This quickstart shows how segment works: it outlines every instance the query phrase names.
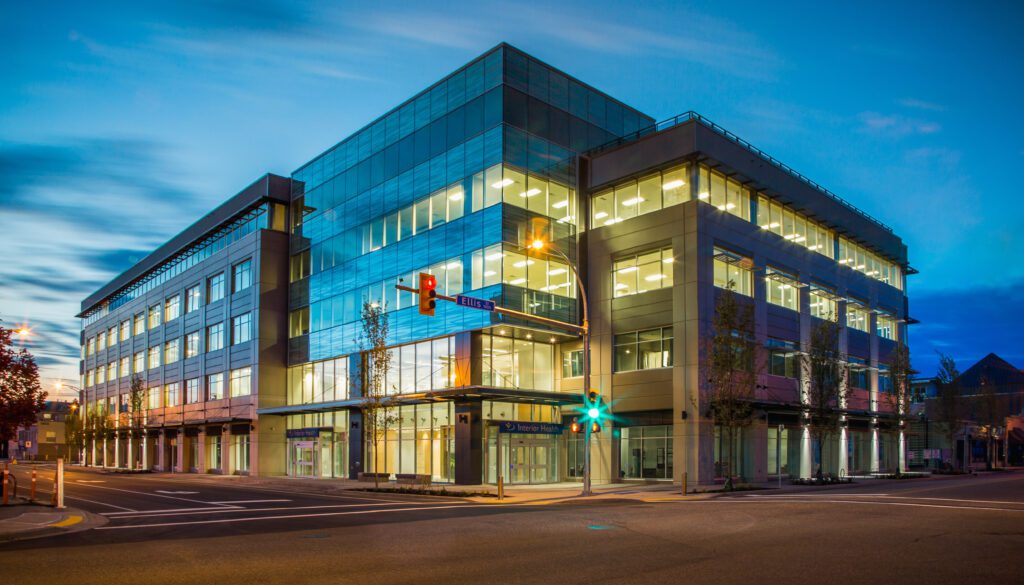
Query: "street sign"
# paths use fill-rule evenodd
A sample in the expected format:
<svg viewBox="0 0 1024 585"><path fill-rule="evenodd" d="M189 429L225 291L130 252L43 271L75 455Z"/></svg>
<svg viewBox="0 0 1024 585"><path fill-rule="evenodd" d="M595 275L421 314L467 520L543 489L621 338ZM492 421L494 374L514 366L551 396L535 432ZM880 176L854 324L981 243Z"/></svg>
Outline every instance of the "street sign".
<svg viewBox="0 0 1024 585"><path fill-rule="evenodd" d="M465 307L493 312L495 309L495 303L496 302L462 295L456 295L456 301L457 305Z"/></svg>
<svg viewBox="0 0 1024 585"><path fill-rule="evenodd" d="M503 421L498 424L499 432L507 433L526 434L561 434L563 431L563 425L554 423L528 422L524 421Z"/></svg>

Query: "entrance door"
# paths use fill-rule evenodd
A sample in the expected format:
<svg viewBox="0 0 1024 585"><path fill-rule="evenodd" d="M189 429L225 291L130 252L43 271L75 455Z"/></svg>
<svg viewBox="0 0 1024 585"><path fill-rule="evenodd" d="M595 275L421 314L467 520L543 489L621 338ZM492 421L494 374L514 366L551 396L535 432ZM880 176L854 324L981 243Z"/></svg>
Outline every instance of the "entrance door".
<svg viewBox="0 0 1024 585"><path fill-rule="evenodd" d="M316 477L316 458L315 443L312 441L293 441L291 443L290 454L291 464L290 475L297 477Z"/></svg>
<svg viewBox="0 0 1024 585"><path fill-rule="evenodd" d="M508 484L524 484L547 483L556 481L557 459L557 439L553 436L513 436L507 439L509 444L506 452L509 454L509 475Z"/></svg>

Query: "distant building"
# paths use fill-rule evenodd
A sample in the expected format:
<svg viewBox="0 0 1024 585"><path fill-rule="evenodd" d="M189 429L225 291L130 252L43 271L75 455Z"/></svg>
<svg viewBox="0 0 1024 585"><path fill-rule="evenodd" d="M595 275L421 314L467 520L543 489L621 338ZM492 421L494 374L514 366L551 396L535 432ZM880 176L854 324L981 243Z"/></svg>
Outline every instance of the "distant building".
<svg viewBox="0 0 1024 585"><path fill-rule="evenodd" d="M910 465L916 467L963 467L965 454L964 441L968 441L967 462L972 467L984 466L989 460L996 463L1024 464L1024 372L995 354L990 353L962 373L956 381L965 406L964 428L958 434L954 445L950 445L944 425L936 420L936 404L940 391L939 380L932 378L914 380L912 386L915 396L914 414L909 441ZM1000 423L993 425L984 419L988 400L997 410Z"/></svg>
<svg viewBox="0 0 1024 585"><path fill-rule="evenodd" d="M65 440L65 420L71 410L68 402L47 401L42 411L38 413L36 423L29 427L20 427L16 433L16 438L8 442L8 453L11 458L22 460L35 460L52 461L59 457L68 457Z"/></svg>
<svg viewBox="0 0 1024 585"><path fill-rule="evenodd" d="M755 312L755 342L768 365L757 381L754 424L743 430L735 468L751 482L779 474L809 478L817 466L834 474L871 473L900 466L899 431L881 393L891 385L888 362L908 323L907 247L892 229L726 130L692 112L661 122L508 45L500 44L298 168L289 178L266 175L82 302L82 401L89 414L108 417L117 428L85 447L91 465L152 467L163 470L354 478L361 472L413 474L459 484L494 483L500 472L508 484L580 480L586 441L565 429L582 406L583 350L579 336L544 324L440 301L433 316L420 315L415 294L396 291L395 284L415 285L421 271L435 276L438 294L470 296L540 317L581 324L583 308L573 270L586 285L592 340L591 380L615 416L590 445L594 481L722 481L729 455L708 414L701 345L709 337L717 300L730 285ZM812 445L801 401L801 359L816 324L827 318L841 325L840 348L851 374L843 428L821 450ZM394 395L395 424L373 441L364 436L365 345L360 342L363 303L383 305L390 322L388 390ZM146 384L145 433L136 439L123 424L135 375ZM539 237L560 253L532 253L526 245Z"/></svg>

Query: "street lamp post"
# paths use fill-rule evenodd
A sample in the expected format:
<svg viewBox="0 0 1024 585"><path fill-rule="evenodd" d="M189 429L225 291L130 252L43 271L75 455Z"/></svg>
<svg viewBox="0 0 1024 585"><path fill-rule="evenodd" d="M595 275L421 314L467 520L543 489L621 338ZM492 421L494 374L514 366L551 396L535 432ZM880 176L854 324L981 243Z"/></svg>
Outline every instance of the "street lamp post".
<svg viewBox="0 0 1024 585"><path fill-rule="evenodd" d="M544 241L537 239L530 243L530 248L538 252L544 250L546 246L548 251L564 260L572 273L579 291L582 304L583 368L583 392L584 402L589 412L595 405L591 405L590 390L591 384L589 315L586 291L578 270L565 254L553 246L547 246ZM592 496L591 485L591 445L592 425L587 424L586 429L584 452L584 471L582 496Z"/></svg>

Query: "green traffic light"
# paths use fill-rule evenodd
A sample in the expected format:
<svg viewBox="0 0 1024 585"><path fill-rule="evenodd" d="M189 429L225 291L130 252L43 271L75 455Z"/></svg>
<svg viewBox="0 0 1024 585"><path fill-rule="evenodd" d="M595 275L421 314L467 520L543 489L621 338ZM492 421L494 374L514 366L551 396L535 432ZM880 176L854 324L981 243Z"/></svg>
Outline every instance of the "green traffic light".
<svg viewBox="0 0 1024 585"><path fill-rule="evenodd" d="M587 412L587 416L593 420L597 420L600 416L600 412L598 408L592 406Z"/></svg>

